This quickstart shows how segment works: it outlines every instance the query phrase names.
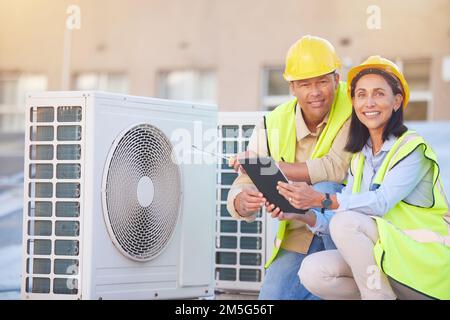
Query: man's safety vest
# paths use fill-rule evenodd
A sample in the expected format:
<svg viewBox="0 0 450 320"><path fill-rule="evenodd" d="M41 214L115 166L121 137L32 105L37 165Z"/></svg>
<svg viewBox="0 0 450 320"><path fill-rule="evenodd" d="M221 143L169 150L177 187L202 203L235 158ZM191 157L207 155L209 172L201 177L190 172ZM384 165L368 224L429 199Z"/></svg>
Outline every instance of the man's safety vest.
<svg viewBox="0 0 450 320"><path fill-rule="evenodd" d="M377 264L387 276L412 289L433 298L442 299L450 299L450 217L448 213L448 204L442 188L436 156L425 140L413 131L408 131L398 139L387 154L375 176L371 190L376 190L382 183L386 173L417 149L421 150L426 158L433 162L433 204L429 207L421 207L407 203L403 200L398 203L382 217L374 217L378 228L379 238L374 247L374 253ZM354 176L353 194L360 192L364 163L364 155L360 152L353 156L351 164L351 171Z"/></svg>
<svg viewBox="0 0 450 320"><path fill-rule="evenodd" d="M267 140L268 154L276 161L280 161L282 157L285 162L295 163L296 147L296 128L295 113L297 102L296 98L279 106L267 115L264 119L267 132ZM319 158L328 153L336 136L345 122L351 116L352 106L347 94L347 84L341 81L335 94L333 104L330 110L328 121L325 127L320 135L310 158L312 159ZM286 229L288 225L289 221L280 221L274 248L271 258L267 262L265 266L267 269L276 257L284 237Z"/></svg>

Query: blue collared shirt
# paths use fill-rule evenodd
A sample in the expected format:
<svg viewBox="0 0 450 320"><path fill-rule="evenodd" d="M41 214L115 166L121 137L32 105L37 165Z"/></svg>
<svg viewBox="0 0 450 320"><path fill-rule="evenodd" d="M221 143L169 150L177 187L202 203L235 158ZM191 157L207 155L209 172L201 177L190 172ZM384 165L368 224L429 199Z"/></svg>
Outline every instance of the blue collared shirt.
<svg viewBox="0 0 450 320"><path fill-rule="evenodd" d="M373 191L369 191L374 179L374 178L384 159L397 138L391 135L383 144L380 150L377 154L373 155L372 150L372 143L370 137L362 151L365 159L360 193L352 194L353 178L349 169L347 184L337 196L337 200L339 204L339 208L334 211L328 210L323 214L317 210L313 210L317 218L316 225L309 229L315 233L319 233L329 234L329 230L328 226L332 216L337 212L350 210L369 215L382 217L396 204L402 200L411 204L423 207L428 207L432 205L433 201L433 169L432 162L423 156L423 152L420 147L414 151L386 173L383 182L379 188Z"/></svg>

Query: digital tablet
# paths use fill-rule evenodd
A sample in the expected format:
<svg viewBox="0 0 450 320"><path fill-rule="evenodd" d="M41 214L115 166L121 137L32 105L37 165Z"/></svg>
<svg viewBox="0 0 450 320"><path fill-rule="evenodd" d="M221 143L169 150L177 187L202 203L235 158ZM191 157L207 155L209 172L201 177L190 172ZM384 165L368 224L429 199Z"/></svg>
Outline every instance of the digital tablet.
<svg viewBox="0 0 450 320"><path fill-rule="evenodd" d="M258 158L248 158L240 159L239 162L257 188L264 196L267 200L269 202L280 208L280 210L286 213L293 213L304 214L305 210L295 208L280 194L276 188L277 186L277 182L280 181L288 183L288 179L284 175L275 162L272 157L260 157Z"/></svg>

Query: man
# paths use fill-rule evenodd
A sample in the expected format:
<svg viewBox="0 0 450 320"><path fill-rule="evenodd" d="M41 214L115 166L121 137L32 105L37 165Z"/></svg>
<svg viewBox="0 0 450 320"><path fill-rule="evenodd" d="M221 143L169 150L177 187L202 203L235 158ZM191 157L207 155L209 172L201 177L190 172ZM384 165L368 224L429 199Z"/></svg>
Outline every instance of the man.
<svg viewBox="0 0 450 320"><path fill-rule="evenodd" d="M289 83L290 92L296 98L279 106L267 115L255 129L249 142L248 151L261 156L269 156L273 157L289 180L311 183L318 190L322 192L334 193L340 190L342 182L345 178L351 157L344 149L349 129L349 118L351 114L351 103L346 95L347 88L345 83L339 81L339 76L336 72L341 65L334 48L327 40L309 35L301 38L287 52L284 77ZM328 216L319 210L309 210L305 216L305 222L293 221L281 221L279 227L273 253L266 265L267 271L258 299L317 299L299 281L297 273L304 257L314 252L333 248L331 238L327 235L328 231L321 227ZM256 188L243 171L235 180L228 195L227 208L233 217L251 222L261 207L265 205L274 218L279 214ZM239 158L243 156L238 154L238 159L231 164L239 171Z"/></svg>

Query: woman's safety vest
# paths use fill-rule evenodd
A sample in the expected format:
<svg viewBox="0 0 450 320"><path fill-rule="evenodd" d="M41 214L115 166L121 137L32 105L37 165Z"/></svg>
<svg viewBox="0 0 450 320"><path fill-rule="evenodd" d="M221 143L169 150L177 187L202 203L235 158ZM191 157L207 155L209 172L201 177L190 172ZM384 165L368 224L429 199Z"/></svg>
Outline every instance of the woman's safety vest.
<svg viewBox="0 0 450 320"><path fill-rule="evenodd" d="M433 204L429 207L421 207L400 201L382 217L374 217L378 228L379 238L374 247L374 253L376 261L381 270L389 277L406 286L432 298L443 299L450 299L450 219L447 200L442 188L436 156L425 140L413 131L408 131L399 137L386 156L374 179L371 190L376 190L382 183L386 173L417 149L421 150L426 158L433 162ZM353 194L360 192L364 163L364 155L360 152L353 156L351 164L351 171L354 176Z"/></svg>
<svg viewBox="0 0 450 320"><path fill-rule="evenodd" d="M283 158L284 162L295 163L296 147L296 129L295 112L298 99L294 99L279 106L265 117L265 127L267 131L267 141L268 153L275 161L279 161ZM347 84L344 82L340 82L334 98L333 104L330 110L328 121L324 129L320 135L310 159L320 158L328 153L336 136L345 122L350 117L352 109L351 103L347 95ZM267 268L273 261L276 257L284 237L289 221L280 221L274 248L271 258L267 262L265 266Z"/></svg>

